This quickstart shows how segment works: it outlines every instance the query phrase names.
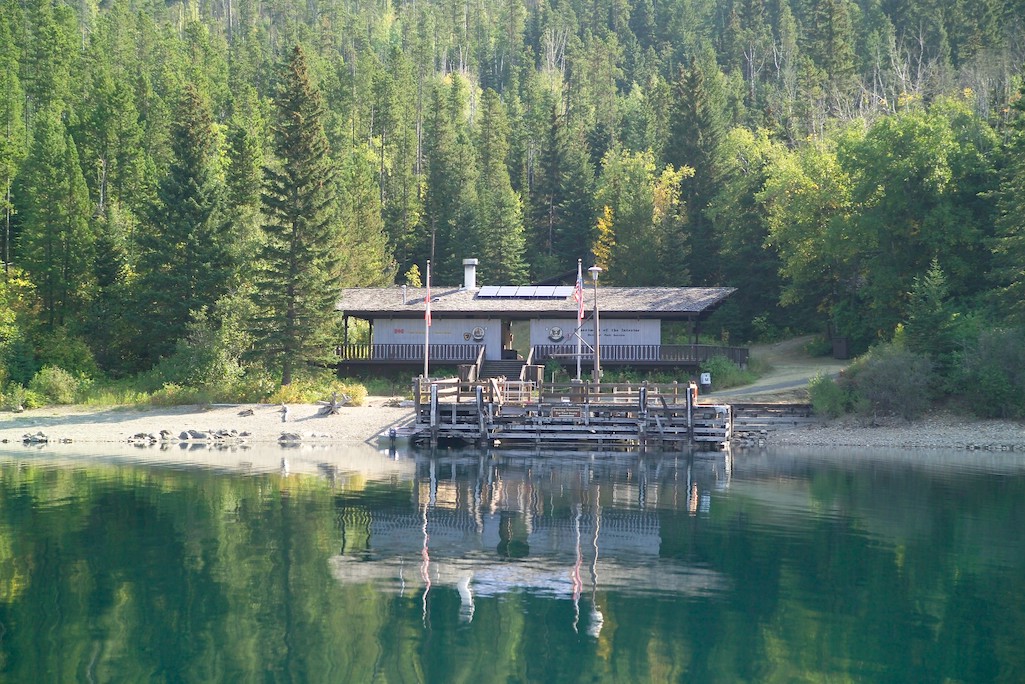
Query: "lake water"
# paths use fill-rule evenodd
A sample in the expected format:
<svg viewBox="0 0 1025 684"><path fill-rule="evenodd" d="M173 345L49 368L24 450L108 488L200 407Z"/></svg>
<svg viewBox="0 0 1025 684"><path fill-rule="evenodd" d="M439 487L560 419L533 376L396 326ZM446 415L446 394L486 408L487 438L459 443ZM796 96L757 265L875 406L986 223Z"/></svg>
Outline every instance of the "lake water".
<svg viewBox="0 0 1025 684"><path fill-rule="evenodd" d="M113 448L107 453L18 449L0 450L0 681L7 682L804 682L1025 682L1025 455L976 452L799 450L685 454L509 454L498 452L387 453L369 449L167 453Z"/></svg>

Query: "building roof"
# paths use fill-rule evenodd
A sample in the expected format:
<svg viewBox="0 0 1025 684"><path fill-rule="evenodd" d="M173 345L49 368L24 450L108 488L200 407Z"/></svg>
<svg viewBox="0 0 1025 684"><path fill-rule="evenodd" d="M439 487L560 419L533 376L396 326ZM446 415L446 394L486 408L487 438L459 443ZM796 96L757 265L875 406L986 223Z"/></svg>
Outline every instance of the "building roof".
<svg viewBox="0 0 1025 684"><path fill-rule="evenodd" d="M570 288L561 288L552 296L528 296L531 288L517 288L527 295L494 296L496 288L469 288L432 286L432 316L440 318L497 318L524 320L548 317L555 318L574 318L577 311L577 303ZM705 317L721 305L736 289L729 287L710 288L690 287L610 287L598 286L598 304L601 315L628 318L654 318L666 320L685 320ZM416 317L423 315L426 289L394 286L381 288L348 288L342 290L337 309L350 316L367 319ZM594 286L589 284L584 287L585 311L590 312L594 305ZM498 288L509 293L514 292L514 288Z"/></svg>

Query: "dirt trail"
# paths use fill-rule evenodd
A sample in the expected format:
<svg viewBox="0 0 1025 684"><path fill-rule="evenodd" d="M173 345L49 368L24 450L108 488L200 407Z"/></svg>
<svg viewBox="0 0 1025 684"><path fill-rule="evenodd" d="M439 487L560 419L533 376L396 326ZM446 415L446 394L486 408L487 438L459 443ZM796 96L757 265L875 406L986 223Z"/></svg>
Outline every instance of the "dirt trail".
<svg viewBox="0 0 1025 684"><path fill-rule="evenodd" d="M716 398L749 399L762 401L807 399L806 389L809 380L818 375L836 375L849 364L849 360L839 360L824 356L811 356L804 349L814 336L803 336L768 345L753 345L750 349L752 359L758 359L770 367L768 372L753 384L710 393L705 396Z"/></svg>

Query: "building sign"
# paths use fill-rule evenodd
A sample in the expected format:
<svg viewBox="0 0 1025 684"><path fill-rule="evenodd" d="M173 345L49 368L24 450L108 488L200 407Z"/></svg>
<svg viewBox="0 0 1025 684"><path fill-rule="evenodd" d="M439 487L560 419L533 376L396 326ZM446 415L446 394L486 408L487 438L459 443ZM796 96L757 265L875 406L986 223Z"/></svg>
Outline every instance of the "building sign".
<svg viewBox="0 0 1025 684"><path fill-rule="evenodd" d="M618 319L602 319L600 321L601 345L661 345L661 324L660 320ZM538 319L530 322L530 346L559 344L576 345L576 319ZM594 336L593 321L585 320L579 333L586 344L593 344Z"/></svg>
<svg viewBox="0 0 1025 684"><path fill-rule="evenodd" d="M487 348L486 354L488 358L501 358L501 321L493 319L444 319L433 317L429 340L431 344L484 344ZM408 319L379 318L375 320L373 332L373 344L423 344L425 332L423 318Z"/></svg>

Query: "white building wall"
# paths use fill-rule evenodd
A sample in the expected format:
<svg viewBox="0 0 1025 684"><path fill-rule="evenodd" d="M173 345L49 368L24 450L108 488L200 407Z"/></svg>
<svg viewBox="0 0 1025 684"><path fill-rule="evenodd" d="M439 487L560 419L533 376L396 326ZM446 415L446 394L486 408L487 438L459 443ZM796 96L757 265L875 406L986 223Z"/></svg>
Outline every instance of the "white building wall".
<svg viewBox="0 0 1025 684"><path fill-rule="evenodd" d="M661 345L661 324L660 320L638 319L610 319L600 318L601 345ZM576 319L538 319L530 322L530 346L554 344L566 344L575 345L576 339L573 335L577 325ZM594 345L594 327L592 321L584 320L580 335L586 343Z"/></svg>
<svg viewBox="0 0 1025 684"><path fill-rule="evenodd" d="M432 323L429 340L431 344L486 344L486 358L496 359L501 357L501 322L496 319L440 319L435 317ZM375 318L373 333L373 344L424 344L424 322L423 318L409 319Z"/></svg>

